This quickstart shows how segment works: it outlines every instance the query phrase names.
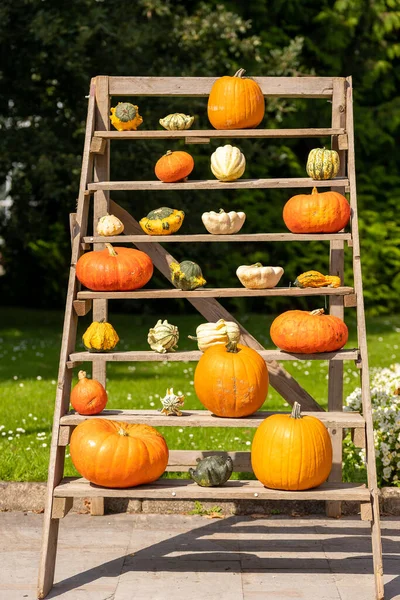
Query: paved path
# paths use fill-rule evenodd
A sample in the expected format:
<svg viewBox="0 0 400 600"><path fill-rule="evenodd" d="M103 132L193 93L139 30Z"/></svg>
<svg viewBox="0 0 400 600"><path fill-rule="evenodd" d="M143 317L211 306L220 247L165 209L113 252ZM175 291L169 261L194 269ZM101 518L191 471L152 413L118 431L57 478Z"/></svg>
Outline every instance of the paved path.
<svg viewBox="0 0 400 600"><path fill-rule="evenodd" d="M136 514L107 515L103 517L71 514L61 521L55 586L48 597L63 600L316 600L375 600L370 549L369 525L351 517L335 520L294 518L234 516L218 520L211 520L201 516ZM42 522L42 514L0 513L0 600L34 600L35 595ZM400 519L387 517L382 523L385 576L385 600L400 600Z"/></svg>

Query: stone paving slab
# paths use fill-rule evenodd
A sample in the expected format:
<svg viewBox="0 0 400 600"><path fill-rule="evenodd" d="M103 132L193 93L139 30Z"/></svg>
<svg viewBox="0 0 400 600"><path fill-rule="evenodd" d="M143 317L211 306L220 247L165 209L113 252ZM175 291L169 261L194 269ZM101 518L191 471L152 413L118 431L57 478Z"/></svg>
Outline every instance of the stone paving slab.
<svg viewBox="0 0 400 600"><path fill-rule="evenodd" d="M374 600L369 524L354 516L341 519L232 516L213 520L196 515L168 515L139 513L91 517L87 515L71 514L61 521L55 579L56 583L48 598L60 600L232 600ZM0 600L35 600L36 586L43 514L13 512L0 514ZM385 600L400 600L400 520L396 518L382 519L385 580Z"/></svg>

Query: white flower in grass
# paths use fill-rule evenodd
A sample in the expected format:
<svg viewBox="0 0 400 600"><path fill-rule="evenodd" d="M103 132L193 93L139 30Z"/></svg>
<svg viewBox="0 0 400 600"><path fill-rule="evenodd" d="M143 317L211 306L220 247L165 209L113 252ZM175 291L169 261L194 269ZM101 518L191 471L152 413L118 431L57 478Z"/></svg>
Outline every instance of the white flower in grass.
<svg viewBox="0 0 400 600"><path fill-rule="evenodd" d="M389 480L390 477L392 472L392 468L389 466L388 466L383 469L383 475L384 479Z"/></svg>
<svg viewBox="0 0 400 600"><path fill-rule="evenodd" d="M47 443L42 443L42 447L47 447Z"/></svg>
<svg viewBox="0 0 400 600"><path fill-rule="evenodd" d="M39 381L43 380L41 379L43 378L39 375L35 378Z"/></svg>
<svg viewBox="0 0 400 600"><path fill-rule="evenodd" d="M14 381L15 380L18 380L18 376L14 375L16 376L13 376Z"/></svg>

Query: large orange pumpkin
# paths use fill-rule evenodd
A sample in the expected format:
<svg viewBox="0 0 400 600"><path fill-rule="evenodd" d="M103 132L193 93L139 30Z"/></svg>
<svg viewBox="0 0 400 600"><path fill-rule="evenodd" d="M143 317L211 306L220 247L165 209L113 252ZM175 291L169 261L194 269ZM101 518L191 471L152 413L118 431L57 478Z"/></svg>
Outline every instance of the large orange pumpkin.
<svg viewBox="0 0 400 600"><path fill-rule="evenodd" d="M168 449L164 438L155 428L144 424L132 424L100 418L92 418L84 421L77 426L72 434L70 444L70 451L72 462L79 473L92 483L109 488L125 488L153 482L163 474L168 462Z"/></svg>
<svg viewBox="0 0 400 600"><path fill-rule="evenodd" d="M283 220L290 231L294 233L334 233L339 231L345 227L349 220L351 211L349 203L343 195L337 192L329 191L321 193L314 187L311 194L302 194L294 196L288 200L283 209Z"/></svg>
<svg viewBox="0 0 400 600"><path fill-rule="evenodd" d="M194 377L194 388L201 403L214 414L221 417L242 417L252 414L261 407L267 396L269 381L268 371L264 360L256 351L248 347L231 342L227 347L220 344L209 347L198 362Z"/></svg>
<svg viewBox="0 0 400 600"><path fill-rule="evenodd" d="M122 247L114 248L108 243L106 243L106 249L99 251L91 251L81 256L78 261L76 267L76 274L80 282L89 289L95 291L126 291L138 289L144 286L150 279L153 273L153 263L149 256L144 252L134 249Z"/></svg>
<svg viewBox="0 0 400 600"><path fill-rule="evenodd" d="M192 171L194 167L194 159L189 153L182 151L172 151L168 150L167 153L158 160L155 167L155 173L158 179L163 182L170 183L184 180Z"/></svg>
<svg viewBox="0 0 400 600"><path fill-rule="evenodd" d="M72 389L70 397L70 402L73 407L79 414L86 415L93 415L102 412L106 405L108 398L106 390L100 382L94 379L87 379L85 371L79 371L78 376L78 382Z"/></svg>
<svg viewBox="0 0 400 600"><path fill-rule="evenodd" d="M309 354L323 352L329 352L337 350L343 347L346 343L348 339L348 330L346 324L338 317L331 315L324 315L324 309L320 309L309 312L298 310L290 310L283 313L276 318L273 322L270 329L270 335L273 343L281 349L288 352Z"/></svg>
<svg viewBox="0 0 400 600"><path fill-rule="evenodd" d="M229 76L225 76L220 78L215 81L210 92L208 103L208 118L213 127L218 130L224 130L252 128L258 126L264 117L265 109L265 103L263 94L260 87L254 80L243 77L245 70L239 69L233 77Z"/></svg>
<svg viewBox="0 0 400 600"><path fill-rule="evenodd" d="M259 481L268 488L284 490L302 490L314 488L326 481L332 468L332 446L330 437L324 425L318 418L311 416L301 416L299 403L295 402L291 414L275 414L264 420L257 429L252 443L251 454L251 460L254 473Z"/></svg>

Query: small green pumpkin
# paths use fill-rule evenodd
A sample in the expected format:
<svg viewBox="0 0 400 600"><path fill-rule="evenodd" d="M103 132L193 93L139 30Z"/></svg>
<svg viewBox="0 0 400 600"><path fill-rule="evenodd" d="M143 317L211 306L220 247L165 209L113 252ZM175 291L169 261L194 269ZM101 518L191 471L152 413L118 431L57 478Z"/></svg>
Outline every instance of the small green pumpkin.
<svg viewBox="0 0 400 600"><path fill-rule="evenodd" d="M326 180L334 178L338 174L340 167L340 161L338 153L333 150L328 150L324 148L316 148L311 150L308 157L306 168L307 173L313 180Z"/></svg>
<svg viewBox="0 0 400 600"><path fill-rule="evenodd" d="M170 264L171 275L171 279L174 286L184 291L193 290L206 284L206 281L203 277L201 269L195 262L189 261L184 261L179 264L174 262Z"/></svg>
<svg viewBox="0 0 400 600"><path fill-rule="evenodd" d="M198 459L197 469L189 468L190 477L200 486L205 487L211 487L222 486L231 477L233 470L233 463L230 456L213 455L215 456L209 456L203 459Z"/></svg>
<svg viewBox="0 0 400 600"><path fill-rule="evenodd" d="M186 130L190 128L194 121L194 116L187 115L183 113L174 113L168 115L164 118L159 120L159 123L167 130Z"/></svg>

